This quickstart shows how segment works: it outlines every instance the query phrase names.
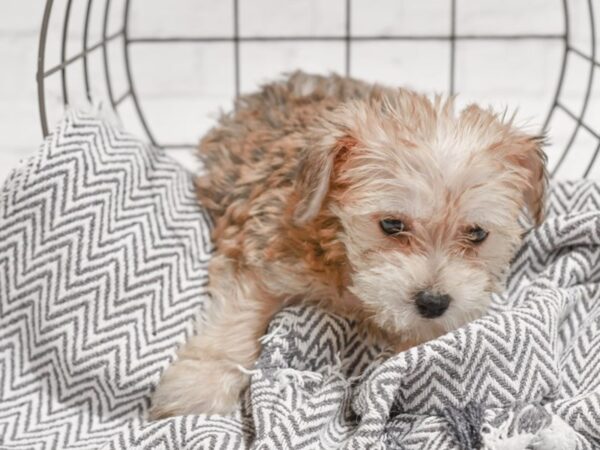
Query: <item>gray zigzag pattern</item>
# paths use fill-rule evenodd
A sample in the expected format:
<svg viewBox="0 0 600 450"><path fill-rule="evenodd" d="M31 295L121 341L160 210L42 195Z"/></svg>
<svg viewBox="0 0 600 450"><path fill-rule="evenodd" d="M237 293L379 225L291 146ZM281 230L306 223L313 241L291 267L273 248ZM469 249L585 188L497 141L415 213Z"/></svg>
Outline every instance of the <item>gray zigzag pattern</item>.
<svg viewBox="0 0 600 450"><path fill-rule="evenodd" d="M456 449L510 438L525 430L541 433L555 417L564 422L576 448L600 448L600 186L588 181L554 184L550 197L549 218L542 227L529 233L513 264L506 293L494 298L494 313L436 340L396 356L363 340L351 322L310 307L291 307L281 312L272 323L244 401L236 413L226 417L187 416L151 423L145 421L150 393L185 337L191 333L194 317L206 300L206 266L211 250L209 221L197 204L190 175L164 155L89 113L72 112L34 156L14 172L0 192L0 449L48 449L349 448Z"/></svg>
<svg viewBox="0 0 600 450"><path fill-rule="evenodd" d="M144 434L135 431L143 426L142 418L149 405L149 394L177 345L190 333L192 320L205 295L206 265L211 250L208 219L197 205L190 177L168 158L125 133L84 113L73 113L46 142L38 155L14 172L2 190L0 205L0 438L2 448L98 448L118 435L114 448L127 448L161 433L161 427L149 427ZM215 421L212 430L232 428L227 421Z"/></svg>

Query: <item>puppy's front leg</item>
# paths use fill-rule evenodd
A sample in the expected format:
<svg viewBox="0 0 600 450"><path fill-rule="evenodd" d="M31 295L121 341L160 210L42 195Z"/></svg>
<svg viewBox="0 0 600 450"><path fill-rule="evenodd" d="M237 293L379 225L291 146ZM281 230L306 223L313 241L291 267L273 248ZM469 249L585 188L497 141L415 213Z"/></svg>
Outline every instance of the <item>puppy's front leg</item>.
<svg viewBox="0 0 600 450"><path fill-rule="evenodd" d="M260 349L259 337L263 335L270 320L281 305L258 288L251 277L231 271L214 270L214 264L211 268L211 290L212 302L206 321L200 326L200 334L192 337L178 352L178 360L165 372L154 394L150 414L152 420L176 415L210 413L227 413L233 410L241 393L248 383L250 377L241 371L238 367L251 368L258 356Z"/></svg>

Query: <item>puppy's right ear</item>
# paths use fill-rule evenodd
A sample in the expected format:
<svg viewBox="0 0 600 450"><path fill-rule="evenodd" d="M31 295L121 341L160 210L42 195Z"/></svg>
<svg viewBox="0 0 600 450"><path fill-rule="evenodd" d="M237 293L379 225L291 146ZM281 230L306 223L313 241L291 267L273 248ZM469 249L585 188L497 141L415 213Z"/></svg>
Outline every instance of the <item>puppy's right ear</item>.
<svg viewBox="0 0 600 450"><path fill-rule="evenodd" d="M337 139L330 137L324 138L315 146L306 150L301 160L295 186L297 198L299 199L294 211L293 218L295 224L301 226L315 218L319 213L329 190L336 166L347 158L349 152L356 146L357 142L353 137L346 136Z"/></svg>

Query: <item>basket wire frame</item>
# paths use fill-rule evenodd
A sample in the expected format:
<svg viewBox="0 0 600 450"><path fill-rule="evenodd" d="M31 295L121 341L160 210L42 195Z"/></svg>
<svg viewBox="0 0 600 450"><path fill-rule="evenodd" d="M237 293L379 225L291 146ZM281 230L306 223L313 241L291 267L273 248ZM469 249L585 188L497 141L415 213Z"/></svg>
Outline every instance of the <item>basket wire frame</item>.
<svg viewBox="0 0 600 450"><path fill-rule="evenodd" d="M131 68L131 47L137 45L191 43L233 43L235 96L239 96L241 75L240 46L241 42L324 42L335 41L344 43L344 59L345 75L352 76L352 43L360 41L448 41L450 48L448 91L451 95L455 93L456 73L456 42L461 41L487 41L554 40L562 43L562 55L560 71L550 108L544 120L543 130L547 129L556 111L560 110L575 122L575 126L552 171L553 175L560 169L571 149L581 128L586 131L598 141L583 176L588 176L600 153L600 132L593 126L583 120L591 98L595 72L600 66L597 45L594 0L585 0L589 19L591 47L589 55L571 44L568 0L560 0L564 23L563 33L489 34L457 34L456 28L457 16L457 0L450 0L450 33L446 35L352 35L352 0L345 0L345 33L338 36L301 35L291 36L240 36L239 0L232 0L233 36L203 36L131 37L129 31L131 0L124 0L124 13L122 26L114 33L108 34L111 0L86 0L85 19L80 52L70 57L66 53L67 41L73 1L67 0L63 15L61 40L60 63L46 69L46 51L50 18L53 11L54 0L46 0L39 39L37 71L38 103L42 132L45 137L49 132L45 82L48 77L60 74L62 101L65 106L69 104L67 68L78 61L82 61L85 94L89 101L91 95L89 55L101 50L108 101L116 113L125 101L130 100L138 116L142 127L152 144L166 149L191 148L192 144L159 143L153 134L137 94ZM567 60L570 55L575 55L590 64L583 101L579 111L574 111L559 100L564 87ZM122 51L127 84L126 91L117 96L112 82L109 57L107 48L109 43L122 38ZM89 28L93 1L104 1L101 40L90 45L89 38Z"/></svg>

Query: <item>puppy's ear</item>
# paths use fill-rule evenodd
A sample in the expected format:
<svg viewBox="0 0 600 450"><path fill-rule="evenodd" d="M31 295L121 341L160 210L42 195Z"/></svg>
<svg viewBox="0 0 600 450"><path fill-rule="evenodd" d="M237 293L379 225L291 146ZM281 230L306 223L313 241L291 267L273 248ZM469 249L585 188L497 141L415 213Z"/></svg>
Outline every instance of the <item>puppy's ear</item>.
<svg viewBox="0 0 600 450"><path fill-rule="evenodd" d="M301 159L295 189L299 200L294 211L293 220L296 225L303 225L316 217L320 211L328 191L337 166L348 157L349 152L356 146L357 141L348 135L340 138L327 137L323 139L316 145L305 152Z"/></svg>
<svg viewBox="0 0 600 450"><path fill-rule="evenodd" d="M536 136L522 135L517 138L510 154L511 161L524 173L524 182L523 190L524 201L531 217L538 227L543 221L545 214L545 204L546 190L548 182L548 176L546 166L546 156L543 150L546 140L544 136Z"/></svg>

